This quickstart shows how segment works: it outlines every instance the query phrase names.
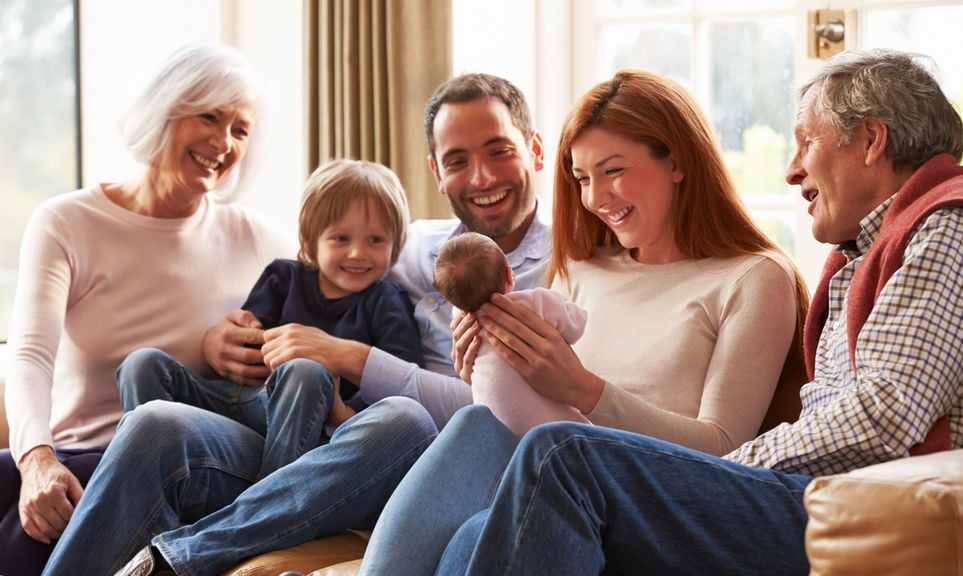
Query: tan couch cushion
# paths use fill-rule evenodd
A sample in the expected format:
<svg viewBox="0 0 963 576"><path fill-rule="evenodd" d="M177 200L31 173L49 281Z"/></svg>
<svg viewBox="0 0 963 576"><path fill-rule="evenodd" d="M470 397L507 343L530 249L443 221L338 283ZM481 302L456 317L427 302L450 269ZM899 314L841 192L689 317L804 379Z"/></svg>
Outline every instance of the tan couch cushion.
<svg viewBox="0 0 963 576"><path fill-rule="evenodd" d="M315 571L310 573L308 576L356 576L360 570L362 559L358 559L348 562L342 563Z"/></svg>
<svg viewBox="0 0 963 576"><path fill-rule="evenodd" d="M293 547L256 556L226 572L222 576L275 576L287 570L306 574L314 570L356 559L360 559L363 555L369 533L363 532L348 532L341 534L312 541Z"/></svg>
<svg viewBox="0 0 963 576"><path fill-rule="evenodd" d="M804 500L809 517L805 539L812 576L847 575L881 576L886 575L963 575L963 449L903 459L861 469L845 474L817 478L807 488Z"/></svg>

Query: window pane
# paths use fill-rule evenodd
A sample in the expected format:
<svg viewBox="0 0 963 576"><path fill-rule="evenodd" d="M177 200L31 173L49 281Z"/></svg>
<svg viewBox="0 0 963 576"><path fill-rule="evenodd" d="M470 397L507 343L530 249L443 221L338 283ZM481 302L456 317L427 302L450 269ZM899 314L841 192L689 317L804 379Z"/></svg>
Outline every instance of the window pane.
<svg viewBox="0 0 963 576"><path fill-rule="evenodd" d="M599 31L599 72L602 79L609 78L617 70L623 68L639 68L662 73L691 88L691 27L687 25L645 25L633 24L605 26Z"/></svg>
<svg viewBox="0 0 963 576"><path fill-rule="evenodd" d="M697 0L696 4L698 9L703 12L709 13L736 12L747 12L770 11L784 9L791 9L796 5L796 0L728 0L724 1L714 0Z"/></svg>
<svg viewBox="0 0 963 576"><path fill-rule="evenodd" d="M794 254L797 218L790 205L795 197L784 180L784 170L793 151L792 141L793 102L790 91L794 76L794 20L792 16L704 23L701 31L705 56L707 81L703 91L709 93L702 99L708 102L707 112L721 142L726 162L739 193L750 207L758 223L781 246L790 254Z"/></svg>
<svg viewBox="0 0 963 576"><path fill-rule="evenodd" d="M789 254L794 254L795 250L796 230L796 225L798 217L797 213L789 210L777 211L764 211L750 210L751 215L759 227L774 241Z"/></svg>
<svg viewBox="0 0 963 576"><path fill-rule="evenodd" d="M3 176L3 208L0 212L0 339L5 339L8 331L16 277L20 239L27 220L37 204L49 197L78 187L76 47L74 4L72 0L4 0L0 5L0 172Z"/></svg>
<svg viewBox="0 0 963 576"><path fill-rule="evenodd" d="M939 78L944 92L957 106L959 110L963 110L963 66L959 66L960 50L960 24L963 20L963 6L939 6L925 8L894 10L873 10L866 14L865 48L883 47L918 52L933 57L938 67Z"/></svg>
<svg viewBox="0 0 963 576"><path fill-rule="evenodd" d="M654 14L679 13L688 13L693 8L693 0L599 0L598 5L598 13L603 16L616 16L621 17L633 15L641 15L650 16Z"/></svg>
<svg viewBox="0 0 963 576"><path fill-rule="evenodd" d="M793 114L791 91L794 75L793 45L794 31L792 17L779 17L742 22L715 22L705 24L703 30L707 54L708 96L707 112L719 136L740 192L744 195L786 195L788 187L783 180L783 169L787 164L792 150L791 141Z"/></svg>

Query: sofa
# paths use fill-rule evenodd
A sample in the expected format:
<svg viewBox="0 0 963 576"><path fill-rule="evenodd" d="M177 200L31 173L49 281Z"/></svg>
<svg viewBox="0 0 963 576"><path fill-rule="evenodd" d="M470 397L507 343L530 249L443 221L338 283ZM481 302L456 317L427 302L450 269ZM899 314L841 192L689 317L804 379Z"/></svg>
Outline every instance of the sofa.
<svg viewBox="0 0 963 576"><path fill-rule="evenodd" d="M806 488L804 502L809 518L805 535L805 545L811 568L810 576L963 576L963 449L895 460L841 474L817 478ZM268 559L280 560L281 552L258 556L228 574L277 574L281 567L308 573L299 562L269 564L275 569L245 571L245 566L254 566ZM325 563L330 556L324 556L310 576L353 576L357 573L361 560L353 560L332 565ZM328 538L303 545L315 554L330 543ZM297 554L301 546L282 553Z"/></svg>
<svg viewBox="0 0 963 576"><path fill-rule="evenodd" d="M805 536L806 551L811 565L811 576L879 576L890 575L963 576L963 453L963 449L891 461L842 474L817 478L807 488L803 501L810 517ZM369 533L347 532L248 559L224 574L234 576L276 576L287 571L313 576L345 576L356 575ZM8 446L8 428L3 400L3 384L0 380L0 448Z"/></svg>

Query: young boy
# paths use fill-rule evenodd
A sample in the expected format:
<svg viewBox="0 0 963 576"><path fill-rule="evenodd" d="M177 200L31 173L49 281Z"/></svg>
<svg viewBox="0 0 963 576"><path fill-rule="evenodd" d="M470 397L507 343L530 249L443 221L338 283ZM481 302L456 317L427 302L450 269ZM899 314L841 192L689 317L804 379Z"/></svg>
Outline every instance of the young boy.
<svg viewBox="0 0 963 576"><path fill-rule="evenodd" d="M559 293L542 288L513 292L514 276L505 255L490 237L472 232L466 232L448 241L443 247L435 263L434 274L436 288L459 310L454 314L473 313L495 293L501 293L531 309L557 329L569 345L580 339L585 326L586 314L584 309L566 300ZM474 403L487 406L499 420L520 437L531 428L542 423L563 420L588 423L587 419L574 407L546 398L530 387L518 373L483 339L474 363L471 378Z"/></svg>
<svg viewBox="0 0 963 576"><path fill-rule="evenodd" d="M267 266L242 307L253 314L265 330L292 322L317 327L333 336L361 341L421 365L420 337L406 293L395 284L382 279L396 260L404 243L409 216L405 193L396 175L384 166L366 161L334 160L319 167L306 182L299 220L300 249L297 260L278 259ZM295 359L276 367L264 386L244 386L225 379L201 377L158 349L141 349L128 356L116 373L125 412L154 399L179 401L202 407L242 423L266 437L259 479L296 459L303 453L327 441L334 428L364 407L352 383L338 381L319 363L306 359Z"/></svg>

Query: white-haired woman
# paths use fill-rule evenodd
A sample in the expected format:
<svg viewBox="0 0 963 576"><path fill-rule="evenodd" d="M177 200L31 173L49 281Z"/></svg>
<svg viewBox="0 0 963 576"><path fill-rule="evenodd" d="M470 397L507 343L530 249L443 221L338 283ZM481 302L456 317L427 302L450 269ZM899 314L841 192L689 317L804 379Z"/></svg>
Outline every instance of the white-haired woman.
<svg viewBox="0 0 963 576"><path fill-rule="evenodd" d="M250 183L262 131L256 127L262 85L248 62L233 48L215 44L191 44L174 52L122 119L121 127L126 146L145 170L135 180L102 184L52 198L35 211L24 234L9 345L9 371L5 398L11 430L10 450L0 450L0 574L38 574L67 523L122 414L113 372L130 351L146 346L165 348L196 370L208 371L202 351L203 335L226 311L237 307L264 266L274 258L294 252L281 236L229 199Z"/></svg>

